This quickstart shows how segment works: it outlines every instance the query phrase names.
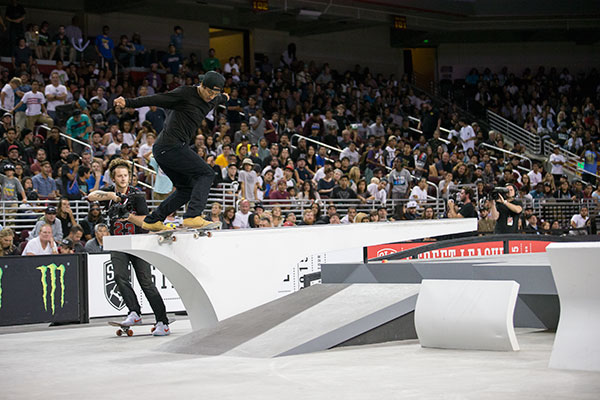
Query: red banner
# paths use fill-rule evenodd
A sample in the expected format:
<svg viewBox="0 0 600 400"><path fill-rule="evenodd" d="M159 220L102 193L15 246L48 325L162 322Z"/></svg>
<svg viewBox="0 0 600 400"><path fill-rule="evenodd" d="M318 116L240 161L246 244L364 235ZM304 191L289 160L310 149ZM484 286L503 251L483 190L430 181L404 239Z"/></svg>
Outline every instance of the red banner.
<svg viewBox="0 0 600 400"><path fill-rule="evenodd" d="M418 254L418 259L433 259L444 258L485 256L500 255L504 254L504 246L502 241L494 241L490 242L475 243L442 248ZM407 242L405 243L394 243L367 247L367 259L375 258L423 246L434 242ZM519 240L509 240L509 254L536 253L545 252L546 247L552 242L548 241Z"/></svg>
<svg viewBox="0 0 600 400"><path fill-rule="evenodd" d="M495 242L476 243L454 246L433 250L418 254L417 259L431 259L461 257L469 257L499 255L504 254L504 247L502 241L493 241ZM426 245L432 243L426 243L421 242L417 243L400 243L372 246L367 247L367 258L369 259L402 251Z"/></svg>
<svg viewBox="0 0 600 400"><path fill-rule="evenodd" d="M541 241L519 240L509 240L509 254L531 253L545 252L548 245L553 242L547 241Z"/></svg>

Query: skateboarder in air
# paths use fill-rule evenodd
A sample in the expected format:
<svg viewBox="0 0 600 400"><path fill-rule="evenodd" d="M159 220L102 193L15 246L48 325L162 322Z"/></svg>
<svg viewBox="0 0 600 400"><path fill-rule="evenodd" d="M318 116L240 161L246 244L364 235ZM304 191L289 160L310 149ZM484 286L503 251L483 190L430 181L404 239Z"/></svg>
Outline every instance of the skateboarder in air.
<svg viewBox="0 0 600 400"><path fill-rule="evenodd" d="M167 116L163 129L153 146L153 154L159 166L171 180L176 190L143 220L143 230L159 231L168 229L163 222L167 216L189 202L187 210L183 217L183 226L189 228L202 228L212 223L201 216L204 210L215 174L214 170L195 152L189 146L194 139L201 124L207 114L216 106L227 101L229 96L223 93L225 79L221 74L211 71L200 77L201 83L197 86L181 86L167 93L130 99L119 97L113 101L115 106L136 108L146 106L157 106L167 109Z"/></svg>
<svg viewBox="0 0 600 400"><path fill-rule="evenodd" d="M133 326L142 324L141 308L130 282L130 273L128 267L130 261L139 283L155 315L157 321L153 335L158 336L170 335L170 331L164 303L152 280L151 267L147 262L135 256L120 252L110 251L111 259L114 270L116 284L129 310L129 314L122 324ZM132 209L127 219L111 218L109 230L111 235L128 235L142 233L140 227L143 223L144 218L148 213L148 208L144 194L130 185L130 173L129 164L121 159L114 159L109 165L110 176L115 185L99 190L94 191L87 196L90 202L99 201L102 206L108 209L123 200L116 194L118 193L128 196Z"/></svg>

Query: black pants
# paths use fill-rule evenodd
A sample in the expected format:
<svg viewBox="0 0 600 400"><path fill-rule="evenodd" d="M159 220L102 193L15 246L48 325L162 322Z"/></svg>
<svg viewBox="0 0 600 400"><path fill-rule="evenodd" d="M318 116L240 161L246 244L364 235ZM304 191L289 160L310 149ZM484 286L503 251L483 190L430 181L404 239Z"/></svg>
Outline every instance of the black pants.
<svg viewBox="0 0 600 400"><path fill-rule="evenodd" d="M152 281L151 266L143 260L135 256L120 252L111 252L111 263L112 261L115 277L115 281L122 296L130 312L134 311L141 316L141 308L130 282L130 274L127 267L130 261L132 265L139 283L155 315L156 322L162 321L163 323L168 324L168 320L164 303L157 289Z"/></svg>
<svg viewBox="0 0 600 400"><path fill-rule="evenodd" d="M163 221L170 214L176 211L182 206L189 202L184 218L192 218L202 215L206 205L212 183L215 176L214 170L196 153L185 142L173 145L154 144L153 149L153 154L159 166L170 179L176 190L166 199L144 220L148 223Z"/></svg>

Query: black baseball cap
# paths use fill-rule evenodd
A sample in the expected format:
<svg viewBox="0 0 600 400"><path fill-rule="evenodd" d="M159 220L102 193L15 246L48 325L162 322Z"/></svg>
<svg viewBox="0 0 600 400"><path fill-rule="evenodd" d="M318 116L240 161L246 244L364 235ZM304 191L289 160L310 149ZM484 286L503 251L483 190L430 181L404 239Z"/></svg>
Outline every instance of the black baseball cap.
<svg viewBox="0 0 600 400"><path fill-rule="evenodd" d="M225 78L221 74L214 71L209 71L204 75L200 75L200 79L204 87L214 90L221 91L223 90L225 82Z"/></svg>
<svg viewBox="0 0 600 400"><path fill-rule="evenodd" d="M48 206L45 210L45 214L56 214L57 212L56 208L53 206Z"/></svg>

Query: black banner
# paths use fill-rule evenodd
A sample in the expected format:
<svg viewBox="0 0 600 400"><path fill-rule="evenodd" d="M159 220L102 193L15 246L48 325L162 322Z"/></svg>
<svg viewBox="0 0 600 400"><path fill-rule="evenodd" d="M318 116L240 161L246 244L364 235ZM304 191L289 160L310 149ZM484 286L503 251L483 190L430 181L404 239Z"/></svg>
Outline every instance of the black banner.
<svg viewBox="0 0 600 400"><path fill-rule="evenodd" d="M79 254L69 255L4 257L0 258L0 326L49 322L53 323L82 322L87 322L87 297L85 279L85 255Z"/></svg>

